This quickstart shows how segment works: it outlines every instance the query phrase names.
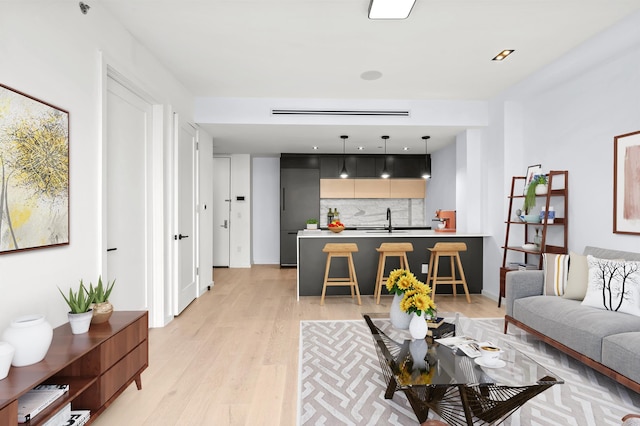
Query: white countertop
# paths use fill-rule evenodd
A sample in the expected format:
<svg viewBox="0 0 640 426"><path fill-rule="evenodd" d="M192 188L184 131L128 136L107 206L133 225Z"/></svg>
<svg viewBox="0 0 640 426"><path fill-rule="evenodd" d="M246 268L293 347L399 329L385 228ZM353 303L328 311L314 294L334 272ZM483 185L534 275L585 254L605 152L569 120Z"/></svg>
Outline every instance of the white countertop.
<svg viewBox="0 0 640 426"><path fill-rule="evenodd" d="M299 238L340 238L393 237L435 237L439 238L456 237L485 237L486 235L478 233L448 232L436 232L435 230L417 229L410 229L408 230L393 230L392 234L385 230L345 230L339 233L334 233L328 230L300 230L297 234Z"/></svg>

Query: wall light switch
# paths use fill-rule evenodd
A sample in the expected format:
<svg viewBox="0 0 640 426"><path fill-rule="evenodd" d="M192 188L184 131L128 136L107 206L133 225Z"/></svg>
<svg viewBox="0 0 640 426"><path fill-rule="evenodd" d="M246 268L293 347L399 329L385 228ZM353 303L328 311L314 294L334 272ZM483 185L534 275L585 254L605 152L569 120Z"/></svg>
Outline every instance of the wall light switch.
<svg viewBox="0 0 640 426"><path fill-rule="evenodd" d="M423 274L427 274L428 272L428 264L422 264L421 269L421 273Z"/></svg>

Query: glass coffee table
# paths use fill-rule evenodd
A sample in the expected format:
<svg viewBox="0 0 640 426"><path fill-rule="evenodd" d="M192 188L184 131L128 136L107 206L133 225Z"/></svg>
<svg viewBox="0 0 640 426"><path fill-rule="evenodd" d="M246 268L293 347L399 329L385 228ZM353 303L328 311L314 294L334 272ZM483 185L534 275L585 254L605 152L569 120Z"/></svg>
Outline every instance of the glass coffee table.
<svg viewBox="0 0 640 426"><path fill-rule="evenodd" d="M485 366L483 360L469 357L460 350L455 350L428 337L424 340L411 340L408 331L395 329L387 318L382 318L377 314L364 314L364 318L371 331L385 381L387 385L384 398L391 399L397 390L404 392L420 423L426 421L430 409L451 425L486 425L500 423L532 398L555 384L565 383L560 378L514 348L502 346L501 362L494 366Z"/></svg>

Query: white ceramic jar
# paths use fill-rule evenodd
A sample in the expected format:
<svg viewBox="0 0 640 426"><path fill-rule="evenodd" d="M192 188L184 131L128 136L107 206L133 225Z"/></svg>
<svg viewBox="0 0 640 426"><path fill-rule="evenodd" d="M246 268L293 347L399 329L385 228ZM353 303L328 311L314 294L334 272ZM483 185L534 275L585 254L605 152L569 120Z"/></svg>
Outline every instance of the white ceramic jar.
<svg viewBox="0 0 640 426"><path fill-rule="evenodd" d="M12 345L6 342L0 341L0 380L1 380L7 377L13 358L15 350Z"/></svg>
<svg viewBox="0 0 640 426"><path fill-rule="evenodd" d="M0 340L7 342L15 349L12 365L16 367L31 365L41 361L46 355L52 340L53 334L52 328L43 315L33 314L19 317L12 320L10 325L4 332Z"/></svg>

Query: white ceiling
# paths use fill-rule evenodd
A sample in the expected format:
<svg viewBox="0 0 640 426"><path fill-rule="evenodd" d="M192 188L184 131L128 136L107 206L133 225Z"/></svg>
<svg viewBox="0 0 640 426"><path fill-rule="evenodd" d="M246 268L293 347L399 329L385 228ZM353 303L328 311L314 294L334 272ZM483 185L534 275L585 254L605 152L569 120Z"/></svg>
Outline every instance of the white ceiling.
<svg viewBox="0 0 640 426"><path fill-rule="evenodd" d="M197 97L351 99L368 101L373 109L377 100L487 100L628 15L640 9L640 0L417 0L409 19L397 21L372 21L367 18L368 0L84 0L93 7L88 13L99 13L102 7L109 10L144 45ZM390 134L389 152L399 152L403 146L410 146L410 153L425 153L421 135L430 135L429 153L450 142L461 128L397 126L339 126L216 124L201 124L214 136L215 152L267 154L286 152L310 152L313 145L325 146L325 152L342 152L341 134L349 135L348 151L354 152L357 145L365 146L365 152L380 152L382 134ZM502 63L490 59L504 49L515 49L515 53ZM376 80L362 79L361 74L368 71L379 71L383 76Z"/></svg>

